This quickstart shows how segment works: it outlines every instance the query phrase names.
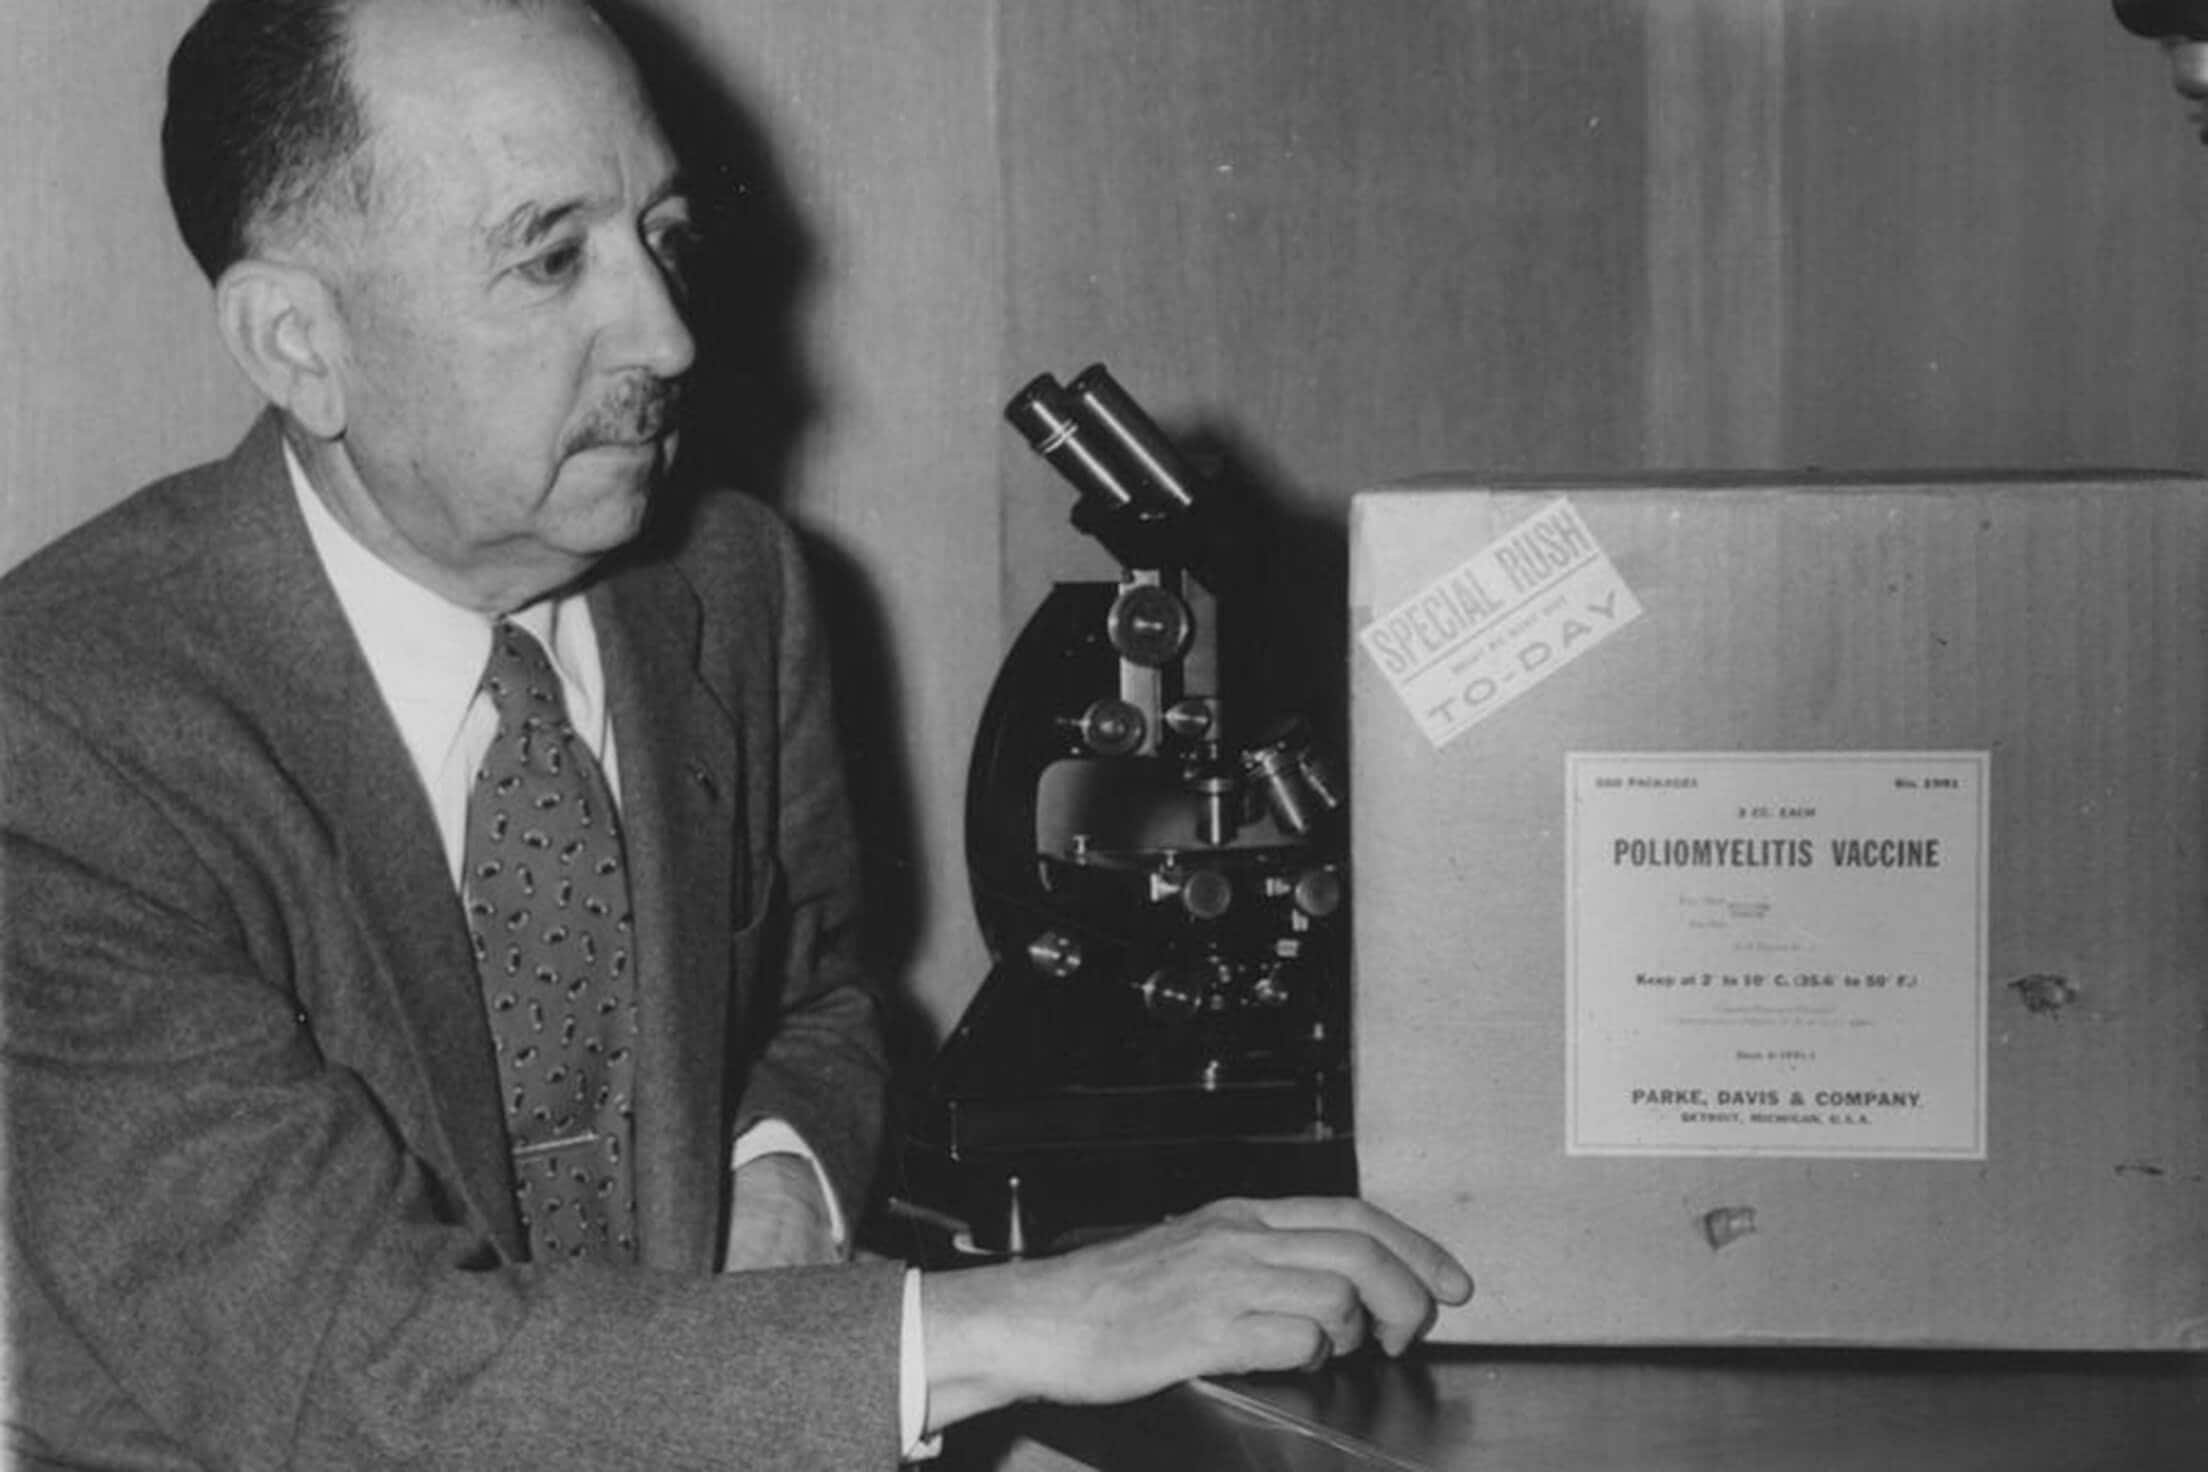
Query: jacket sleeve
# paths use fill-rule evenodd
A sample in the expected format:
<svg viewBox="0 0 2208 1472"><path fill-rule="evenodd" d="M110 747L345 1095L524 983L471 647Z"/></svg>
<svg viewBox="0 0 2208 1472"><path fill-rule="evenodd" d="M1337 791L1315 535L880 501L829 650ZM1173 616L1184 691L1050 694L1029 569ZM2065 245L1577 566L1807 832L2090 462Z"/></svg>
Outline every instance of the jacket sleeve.
<svg viewBox="0 0 2208 1472"><path fill-rule="evenodd" d="M211 1468L889 1466L896 1460L896 1266L700 1277L630 1268L537 1269L504 1261L480 1226L467 1221L358 1070L323 1056L303 1000L300 934L313 927L333 971L348 940L333 915L282 910L232 859L239 819L206 787L204 749L221 748L243 770L260 760L247 737L160 687L139 691L139 714L111 719L112 674L89 701L84 680L47 658L41 676L0 681L0 897L11 1292L44 1339L13 1346L43 1373L19 1379L15 1415L33 1444L86 1464L195 1464ZM844 1057L837 984L794 977L843 974L792 961L793 1040L772 1050L772 1091L816 1105L838 1071L805 1060ZM832 950L821 854L793 855L791 957ZM831 799L802 784L789 794L796 816ZM801 745L825 740L804 709L790 718ZM849 1125L836 1145L850 1163L865 1143Z"/></svg>
<svg viewBox="0 0 2208 1472"><path fill-rule="evenodd" d="M776 746L750 773L750 807L775 888L764 918L738 939L736 965L758 968L753 1006L772 1005L756 1031L765 1040L750 1067L733 1123L737 1134L762 1118L783 1118L802 1135L837 1189L847 1220L858 1221L874 1180L887 1087L878 992L866 962L861 934L859 854L844 781L844 758L835 727L828 660L798 545L786 526L746 501L741 562L753 570L733 581L760 604L738 619L738 627L772 642L743 641L756 668L731 676L748 730L775 732Z"/></svg>

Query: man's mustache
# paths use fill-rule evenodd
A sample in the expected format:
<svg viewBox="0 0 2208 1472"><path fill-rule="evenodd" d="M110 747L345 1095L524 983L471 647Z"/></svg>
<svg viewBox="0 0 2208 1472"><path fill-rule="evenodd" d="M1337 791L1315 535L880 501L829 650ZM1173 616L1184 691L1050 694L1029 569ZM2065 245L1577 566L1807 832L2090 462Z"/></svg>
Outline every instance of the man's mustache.
<svg viewBox="0 0 2208 1472"><path fill-rule="evenodd" d="M628 379L587 415L571 436L566 451L571 454L602 446L638 445L654 441L672 429L680 411L683 394L680 381L640 375Z"/></svg>

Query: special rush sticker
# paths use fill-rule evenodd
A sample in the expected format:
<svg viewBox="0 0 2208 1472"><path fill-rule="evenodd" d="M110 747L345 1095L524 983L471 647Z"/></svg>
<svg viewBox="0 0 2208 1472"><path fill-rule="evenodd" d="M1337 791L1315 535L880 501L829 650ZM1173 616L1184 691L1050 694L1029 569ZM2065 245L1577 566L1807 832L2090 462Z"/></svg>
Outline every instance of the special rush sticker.
<svg viewBox="0 0 2208 1472"><path fill-rule="evenodd" d="M1360 632L1361 642L1433 745L1439 748L1513 701L1638 617L1642 608L1568 500L1560 498L1542 507L1477 553L1377 617Z"/></svg>

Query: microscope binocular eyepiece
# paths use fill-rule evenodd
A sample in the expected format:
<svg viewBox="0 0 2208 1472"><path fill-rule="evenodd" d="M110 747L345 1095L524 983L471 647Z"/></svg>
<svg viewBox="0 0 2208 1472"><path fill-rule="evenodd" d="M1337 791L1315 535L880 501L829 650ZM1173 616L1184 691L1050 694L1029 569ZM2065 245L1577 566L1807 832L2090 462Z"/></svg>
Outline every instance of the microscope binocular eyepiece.
<svg viewBox="0 0 2208 1472"><path fill-rule="evenodd" d="M1006 404L1005 416L1035 450L1097 510L1169 518L1195 508L1194 480L1170 442L1102 364L1094 364L1064 387L1050 374L1038 375Z"/></svg>

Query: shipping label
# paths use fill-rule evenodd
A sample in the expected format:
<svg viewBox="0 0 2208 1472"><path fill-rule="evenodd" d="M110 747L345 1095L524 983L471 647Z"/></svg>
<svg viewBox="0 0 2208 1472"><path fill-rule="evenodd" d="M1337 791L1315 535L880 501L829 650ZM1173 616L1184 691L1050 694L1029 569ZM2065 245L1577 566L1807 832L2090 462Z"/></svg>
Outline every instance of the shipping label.
<svg viewBox="0 0 2208 1472"><path fill-rule="evenodd" d="M1987 753L1941 752L1570 754L1567 758L1567 1149L1571 1154L1847 1156L1979 1160L1986 1152Z"/></svg>
<svg viewBox="0 0 2208 1472"><path fill-rule="evenodd" d="M1535 512L1489 545L1379 616L1360 632L1360 642L1436 748L1463 734L1584 654L1640 615L1641 607L1568 499L1559 498Z"/></svg>

